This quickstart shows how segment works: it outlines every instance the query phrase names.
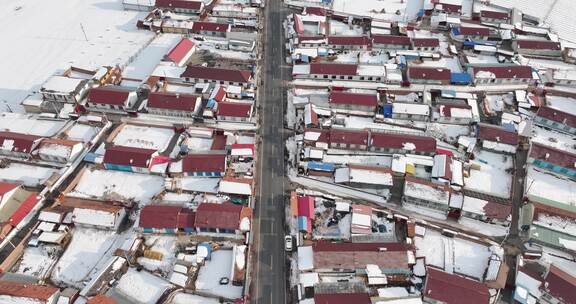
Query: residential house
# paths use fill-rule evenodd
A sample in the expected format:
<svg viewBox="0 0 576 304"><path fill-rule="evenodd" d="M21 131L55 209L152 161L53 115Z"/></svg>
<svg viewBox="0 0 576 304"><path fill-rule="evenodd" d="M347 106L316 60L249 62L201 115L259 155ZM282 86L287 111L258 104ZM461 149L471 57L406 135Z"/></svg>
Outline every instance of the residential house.
<svg viewBox="0 0 576 304"><path fill-rule="evenodd" d="M376 265L392 280L402 281L411 275L411 265L415 263L413 259L413 249L409 244L395 243L334 243L326 241L318 241L312 246L313 254L313 262L314 270L320 272L337 274L361 271L365 271L368 265Z"/></svg>
<svg viewBox="0 0 576 304"><path fill-rule="evenodd" d="M56 304L60 293L60 289L55 287L44 285L39 285L26 283L7 281L0 281L0 298L1 302L10 303L26 303L49 304Z"/></svg>
<svg viewBox="0 0 576 304"><path fill-rule="evenodd" d="M187 38L182 38L180 42L175 46L166 54L164 59L168 61L172 62L176 65L181 67L186 65L186 64L195 51L196 47L193 41Z"/></svg>
<svg viewBox="0 0 576 304"><path fill-rule="evenodd" d="M547 69L544 76L545 80L546 80L545 85L548 86L564 86L573 87L576 82L576 71L571 69L556 70L554 69Z"/></svg>
<svg viewBox="0 0 576 304"><path fill-rule="evenodd" d="M146 102L146 107L149 113L157 115L176 117L194 118L197 114L202 104L201 96L186 94L175 93L153 92L149 94L147 104Z"/></svg>
<svg viewBox="0 0 576 304"><path fill-rule="evenodd" d="M238 102L220 102L217 109L216 113L217 119L222 121L245 122L249 122L252 116L253 107L252 103Z"/></svg>
<svg viewBox="0 0 576 304"><path fill-rule="evenodd" d="M384 79L384 75L363 75L360 71L359 66L355 64L320 63L313 63L306 66L308 69L305 74L307 78L331 80L345 80L368 81L380 81ZM295 65L294 68L295 73L294 74L298 79L300 74L298 70L299 65Z"/></svg>
<svg viewBox="0 0 576 304"><path fill-rule="evenodd" d="M431 2L434 6L434 11L437 13L443 13L452 16L460 16L462 12L462 4L461 6L462 1L439 0L433 1Z"/></svg>
<svg viewBox="0 0 576 304"><path fill-rule="evenodd" d="M69 163L76 159L84 149L84 144L78 141L61 139L46 138L40 142L38 148L34 151L34 155L36 155L42 160L50 162L64 163Z"/></svg>
<svg viewBox="0 0 576 304"><path fill-rule="evenodd" d="M432 137L407 134L395 133L371 132L369 146L369 151L390 154L403 154L432 155L436 153L436 140Z"/></svg>
<svg viewBox="0 0 576 304"><path fill-rule="evenodd" d="M576 276L572 273L570 273L560 268L553 264L551 264L548 269L543 281L543 291L541 299L542 303L576 303L576 281Z"/></svg>
<svg viewBox="0 0 576 304"><path fill-rule="evenodd" d="M30 193L22 188L22 186L18 184L0 182L0 227L4 232L3 224L9 222L10 218L20 207L25 200L29 197ZM4 235L5 233L0 234Z"/></svg>
<svg viewBox="0 0 576 304"><path fill-rule="evenodd" d="M480 15L480 20L483 24L484 23L507 24L510 23L510 17L509 13L505 12L501 12L485 10L481 10Z"/></svg>
<svg viewBox="0 0 576 304"><path fill-rule="evenodd" d="M88 88L88 80L84 79L71 78L63 76L52 76L42 85L40 92L44 100L49 101L63 103L77 103L83 98Z"/></svg>
<svg viewBox="0 0 576 304"><path fill-rule="evenodd" d="M572 135L576 135L576 115L571 114L554 108L544 106L539 108L536 116L534 119L534 124L547 128L564 133Z"/></svg>
<svg viewBox="0 0 576 304"><path fill-rule="evenodd" d="M331 91L329 98L329 103L331 108L336 109L354 111L359 111L373 113L375 112L378 105L378 94L353 93L337 91Z"/></svg>
<svg viewBox="0 0 576 304"><path fill-rule="evenodd" d="M391 187L393 182L392 170L386 167L357 165L349 164L347 167L337 168L334 175L335 184L344 184L358 188L376 188Z"/></svg>
<svg viewBox="0 0 576 304"><path fill-rule="evenodd" d="M187 35L191 33L194 21L189 20L167 19L160 20L154 20L152 24L152 30L156 31L160 31L163 33L171 33ZM160 30L156 29L157 25L156 23L160 21Z"/></svg>
<svg viewBox="0 0 576 304"><path fill-rule="evenodd" d="M406 175L404 189L404 203L422 206L443 211L448 211L449 207L451 191L450 187L446 185L433 183L429 181L409 176Z"/></svg>
<svg viewBox="0 0 576 304"><path fill-rule="evenodd" d="M12 132L0 131L0 155L12 157L23 158L28 158L31 154L37 147L41 141L42 137L17 133Z"/></svg>
<svg viewBox="0 0 576 304"><path fill-rule="evenodd" d="M331 128L329 134L330 144L330 148L341 149L362 150L366 150L368 143L369 133L365 130L353 130L347 129Z"/></svg>
<svg viewBox="0 0 576 304"><path fill-rule="evenodd" d="M519 40L513 40L512 45L513 49L519 54L523 55L546 56L560 57L562 52L561 44L558 42L547 40L535 40L521 39Z"/></svg>
<svg viewBox="0 0 576 304"><path fill-rule="evenodd" d="M197 231L194 227L195 219L195 212L191 209L185 208L180 205L166 205L148 205L142 208L140 215L140 219L138 224L144 233L158 233L175 234L181 231L191 233Z"/></svg>
<svg viewBox="0 0 576 304"><path fill-rule="evenodd" d="M507 226L509 224L511 217L511 210L512 206L509 204L503 204L479 199L467 196L464 196L461 212L461 216L483 221Z"/></svg>
<svg viewBox="0 0 576 304"><path fill-rule="evenodd" d="M39 203L44 198L35 192L28 192L20 189L19 192L11 196L3 207L0 207L0 240L4 239L12 229L18 226L25 218L29 217L30 213ZM25 197L23 201L21 197Z"/></svg>
<svg viewBox="0 0 576 304"><path fill-rule="evenodd" d="M250 208L230 203L224 203L220 204L214 203L202 203L197 207L194 225L198 233L214 233L221 236L232 235L240 235L250 230L251 224L252 210Z"/></svg>
<svg viewBox="0 0 576 304"><path fill-rule="evenodd" d="M486 304L490 303L490 293L488 287L484 284L454 274L450 274L427 266L427 275L424 283L423 298L426 303L442 304L456 304L461 303L465 298L465 302L469 304Z"/></svg>
<svg viewBox="0 0 576 304"><path fill-rule="evenodd" d="M516 65L512 66L478 66L470 68L475 85L493 85L516 84L525 84L527 85L533 82L532 68L528 66L523 66Z"/></svg>
<svg viewBox="0 0 576 304"><path fill-rule="evenodd" d="M232 29L230 24L207 22L195 21L192 28L192 33L202 35L214 37L220 37L224 38L228 32Z"/></svg>
<svg viewBox="0 0 576 304"><path fill-rule="evenodd" d="M478 125L478 137L482 142L482 147L487 150L504 153L511 154L515 154L519 140L518 134L516 132L497 126L482 123Z"/></svg>
<svg viewBox="0 0 576 304"><path fill-rule="evenodd" d="M373 304L368 293L345 293L329 294L325 294L315 293L313 299L313 304L343 304L347 303L362 304Z"/></svg>
<svg viewBox="0 0 576 304"><path fill-rule="evenodd" d="M190 83L210 83L232 85L236 85L246 87L250 86L252 78L252 72L248 70L227 69L206 67L202 66L187 66L186 70L182 73L181 78Z"/></svg>
<svg viewBox="0 0 576 304"><path fill-rule="evenodd" d="M451 78L451 73L449 69L441 68L435 68L421 67L409 66L407 74L407 78L410 83L421 84L425 84L446 85L450 84Z"/></svg>
<svg viewBox="0 0 576 304"><path fill-rule="evenodd" d="M529 163L537 167L561 176L566 176L572 178L576 178L576 154L571 153L566 151L554 148L533 142L531 146L527 161Z"/></svg>
<svg viewBox="0 0 576 304"><path fill-rule="evenodd" d="M353 204L352 207L352 211L351 228L350 228L352 236L359 236L372 234L372 215L373 211L371 206L360 204Z"/></svg>
<svg viewBox="0 0 576 304"><path fill-rule="evenodd" d="M432 52L436 52L438 51L440 46L439 41L438 39L434 38L413 38L411 41L412 45L412 49L413 49L417 51Z"/></svg>
<svg viewBox="0 0 576 304"><path fill-rule="evenodd" d="M87 109L94 111L119 111L124 112L131 109L135 106L138 99L137 93L123 88L111 86L104 86L90 89L86 103Z"/></svg>
<svg viewBox="0 0 576 304"><path fill-rule="evenodd" d="M104 167L108 170L112 170L141 173L151 173L152 161L156 155L158 157L158 151L153 149L148 149L120 146L111 146L106 149L103 160Z"/></svg>
<svg viewBox="0 0 576 304"><path fill-rule="evenodd" d="M473 119L472 107L466 104L445 103L447 104L438 104L433 114L433 120L440 123L453 124L460 124L467 125L471 123Z"/></svg>
<svg viewBox="0 0 576 304"><path fill-rule="evenodd" d="M316 147L324 149L328 149L330 141L330 130L326 129L312 128L305 128L304 133L304 139L305 143L309 144Z"/></svg>
<svg viewBox="0 0 576 304"><path fill-rule="evenodd" d="M221 177L225 175L227 166L227 155L224 153L214 153L210 154L190 154L185 156L179 161L170 165L170 174L180 173L186 176L215 177Z"/></svg>
<svg viewBox="0 0 576 304"><path fill-rule="evenodd" d="M368 50L370 46L370 38L367 36L329 36L327 42L327 47L337 50Z"/></svg>
<svg viewBox="0 0 576 304"><path fill-rule="evenodd" d="M169 10L177 13L197 15L201 14L204 8L204 1L178 0L156 0L155 6L163 10Z"/></svg>
<svg viewBox="0 0 576 304"><path fill-rule="evenodd" d="M462 26L457 27L453 27L450 33L452 39L457 41L480 40L487 40L490 35L490 30L486 27L478 27Z"/></svg>
<svg viewBox="0 0 576 304"><path fill-rule="evenodd" d="M372 35L372 47L375 49L401 50L406 50L410 49L411 45L411 39L406 36L384 35Z"/></svg>
<svg viewBox="0 0 576 304"><path fill-rule="evenodd" d="M121 206L94 200L69 197L65 197L62 201L58 202L64 207L73 208L72 215L72 222L78 226L92 227L102 229L118 230L126 216L126 210Z"/></svg>
<svg viewBox="0 0 576 304"><path fill-rule="evenodd" d="M223 18L248 19L254 19L258 17L258 8L234 4L218 4L213 7L211 12L212 16Z"/></svg>
<svg viewBox="0 0 576 304"><path fill-rule="evenodd" d="M396 102L392 104L392 118L399 119L403 119L415 121L428 121L430 114L430 109L429 105L425 104L413 103L404 103Z"/></svg>

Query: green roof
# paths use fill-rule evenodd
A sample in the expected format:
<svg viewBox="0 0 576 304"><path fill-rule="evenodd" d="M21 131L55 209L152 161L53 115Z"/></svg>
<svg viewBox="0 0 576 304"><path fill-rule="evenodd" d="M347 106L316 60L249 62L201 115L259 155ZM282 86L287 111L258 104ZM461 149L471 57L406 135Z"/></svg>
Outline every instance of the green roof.
<svg viewBox="0 0 576 304"><path fill-rule="evenodd" d="M576 242L576 236L574 236L537 225L532 225L531 230L531 238L536 241L540 241L540 242L560 248L566 248L560 243L560 239L568 240Z"/></svg>

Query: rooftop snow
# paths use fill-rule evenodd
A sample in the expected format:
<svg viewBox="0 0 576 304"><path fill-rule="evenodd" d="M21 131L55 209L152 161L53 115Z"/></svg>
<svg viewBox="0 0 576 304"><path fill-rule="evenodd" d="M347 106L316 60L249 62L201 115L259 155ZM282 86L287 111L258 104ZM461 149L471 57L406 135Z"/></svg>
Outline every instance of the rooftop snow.
<svg viewBox="0 0 576 304"><path fill-rule="evenodd" d="M147 304L153 304L158 302L165 291L173 286L163 279L145 271L137 271L133 268L130 268L126 274L121 277L116 288L119 292L138 303Z"/></svg>
<svg viewBox="0 0 576 304"><path fill-rule="evenodd" d="M137 55L136 59L124 68L122 77L127 78L145 80L154 71L157 65L164 57L182 38L182 36L178 34L160 34Z"/></svg>
<svg viewBox="0 0 576 304"><path fill-rule="evenodd" d="M242 286L235 286L231 284L225 285L220 285L219 281L223 276L232 279L231 274L232 266L234 259L232 250L224 250L220 249L212 253L211 260L206 261L205 265L201 267L195 285L197 291L199 291L216 296L220 296L232 299L242 298Z"/></svg>
<svg viewBox="0 0 576 304"><path fill-rule="evenodd" d="M88 198L114 198L124 200L133 199L138 202L144 203L148 203L152 197L162 191L164 186L164 178L159 176L143 174L130 173L118 171L104 170L95 170L91 168L87 168L83 173L80 179L72 191L66 195L75 197Z"/></svg>
<svg viewBox="0 0 576 304"><path fill-rule="evenodd" d="M27 186L35 187L43 183L54 174L58 172L58 170L53 168L36 166L19 163L11 163L5 167L0 168L0 180L4 181L15 182L20 182Z"/></svg>
<svg viewBox="0 0 576 304"><path fill-rule="evenodd" d="M147 13L123 10L122 1L91 0L76 2L63 2L56 5L46 1L21 0L17 3L10 1L0 1L0 27L11 29L0 33L0 41L10 41L18 43L5 43L0 51L0 57L11 59L3 62L3 69L10 73L4 73L0 80L2 87L0 91L0 100L6 100L12 110L22 111L19 102L33 89L37 88L58 69L73 65L95 69L104 65L112 66L125 63L132 56L155 34L151 32L138 30L134 25L137 18L142 17ZM4 110L4 104L0 108Z"/></svg>
<svg viewBox="0 0 576 304"><path fill-rule="evenodd" d="M125 125L112 141L116 145L138 148L153 149L161 151L166 149L174 133L173 129L133 125Z"/></svg>
<svg viewBox="0 0 576 304"><path fill-rule="evenodd" d="M481 150L475 154L476 158L469 162L481 166L480 170L475 170L471 169L469 177L465 177L465 188L476 191L501 197L506 198L510 196L512 181L512 175L506 172L506 170L513 167L513 161L511 156Z"/></svg>
<svg viewBox="0 0 576 304"><path fill-rule="evenodd" d="M52 120L38 119L38 116L15 113L0 113L0 130L24 134L48 137L54 136L58 132L65 126L67 122L63 120ZM0 101L1 99L2 89L0 89Z"/></svg>

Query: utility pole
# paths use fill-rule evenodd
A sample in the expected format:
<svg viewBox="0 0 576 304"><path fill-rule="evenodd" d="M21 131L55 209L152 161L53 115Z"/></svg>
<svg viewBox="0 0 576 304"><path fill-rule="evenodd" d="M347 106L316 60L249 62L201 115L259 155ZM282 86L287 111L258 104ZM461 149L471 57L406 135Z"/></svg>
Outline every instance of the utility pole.
<svg viewBox="0 0 576 304"><path fill-rule="evenodd" d="M80 27L84 35L86 41L88 42L88 39L84 28L82 23L80 23Z"/></svg>

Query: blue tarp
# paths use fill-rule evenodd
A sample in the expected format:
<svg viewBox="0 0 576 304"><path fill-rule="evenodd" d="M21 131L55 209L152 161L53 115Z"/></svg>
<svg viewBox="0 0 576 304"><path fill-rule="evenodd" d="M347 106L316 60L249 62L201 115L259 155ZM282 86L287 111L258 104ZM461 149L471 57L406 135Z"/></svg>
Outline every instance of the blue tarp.
<svg viewBox="0 0 576 304"><path fill-rule="evenodd" d="M382 109L382 114L383 114L385 118L391 118L392 116L393 109L393 105L391 104L384 104L384 105Z"/></svg>
<svg viewBox="0 0 576 304"><path fill-rule="evenodd" d="M451 83L454 84L470 84L472 81L471 76L467 73L451 73Z"/></svg>
<svg viewBox="0 0 576 304"><path fill-rule="evenodd" d="M453 27L452 30L452 34L455 36L459 36L461 34L459 28Z"/></svg>
<svg viewBox="0 0 576 304"><path fill-rule="evenodd" d="M425 12L425 11L424 9L420 9L418 12L417 16L420 17L424 16Z"/></svg>
<svg viewBox="0 0 576 304"><path fill-rule="evenodd" d="M330 163L313 162L309 162L308 164L308 168L309 170L324 171L331 172L335 170L335 165Z"/></svg>
<svg viewBox="0 0 576 304"><path fill-rule="evenodd" d="M214 107L216 103L217 102L213 99L209 99L207 102L207 103L206 107L209 108L214 108Z"/></svg>
<svg viewBox="0 0 576 304"><path fill-rule="evenodd" d="M474 46L478 44L480 44L474 41L464 41L463 44L465 46Z"/></svg>
<svg viewBox="0 0 576 304"><path fill-rule="evenodd" d="M206 258L208 260L210 260L212 251L212 248L210 244L206 242L205 242L198 244L198 247L205 247L207 250L208 254Z"/></svg>
<svg viewBox="0 0 576 304"><path fill-rule="evenodd" d="M298 219L298 227L299 231L308 231L307 222L307 217L303 216L299 216Z"/></svg>

